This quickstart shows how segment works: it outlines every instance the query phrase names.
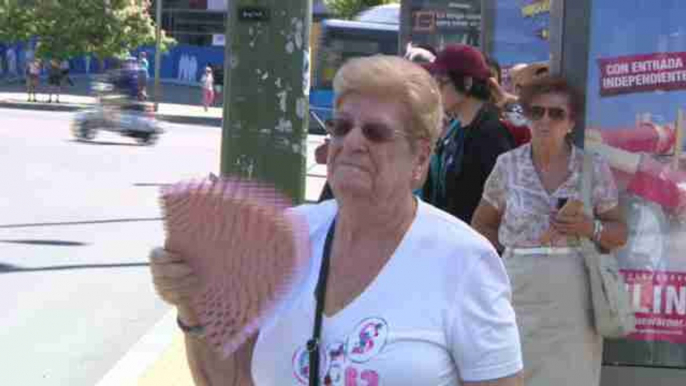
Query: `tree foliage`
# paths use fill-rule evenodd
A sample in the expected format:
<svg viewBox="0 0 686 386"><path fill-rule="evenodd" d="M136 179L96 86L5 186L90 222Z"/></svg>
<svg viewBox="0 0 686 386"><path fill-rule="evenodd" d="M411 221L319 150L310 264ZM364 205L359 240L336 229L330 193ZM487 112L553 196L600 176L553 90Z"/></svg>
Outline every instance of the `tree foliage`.
<svg viewBox="0 0 686 386"><path fill-rule="evenodd" d="M323 0L327 8L333 13L335 17L343 19L351 19L361 11L374 6L394 3L398 3L400 0Z"/></svg>
<svg viewBox="0 0 686 386"><path fill-rule="evenodd" d="M34 2L29 0L0 0L0 41L7 42L25 41L35 34L35 30L36 24L33 18Z"/></svg>
<svg viewBox="0 0 686 386"><path fill-rule="evenodd" d="M155 44L155 25L149 13L151 0L0 0L0 41L23 41L35 36L38 40L36 55L43 58L51 57L60 59L88 54L93 54L100 59L126 56L132 50L142 45ZM174 41L162 34L162 50L167 49Z"/></svg>

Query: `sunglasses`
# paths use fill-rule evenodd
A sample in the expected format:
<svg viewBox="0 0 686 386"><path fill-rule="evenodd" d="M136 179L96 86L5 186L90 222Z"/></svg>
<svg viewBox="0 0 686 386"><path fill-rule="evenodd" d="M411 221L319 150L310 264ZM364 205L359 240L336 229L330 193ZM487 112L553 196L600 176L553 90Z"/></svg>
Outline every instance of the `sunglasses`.
<svg viewBox="0 0 686 386"><path fill-rule="evenodd" d="M363 136L369 141L375 143L380 143L389 142L400 136L405 136L405 132L391 128L386 125L379 123L364 123L360 126ZM330 119L325 122L326 131L331 136L333 141L342 139L357 126L352 120L340 118Z"/></svg>
<svg viewBox="0 0 686 386"><path fill-rule="evenodd" d="M547 114L550 119L554 121L561 121L567 118L568 114L565 109L558 107L531 106L528 110L528 115L531 120L536 121L541 119Z"/></svg>

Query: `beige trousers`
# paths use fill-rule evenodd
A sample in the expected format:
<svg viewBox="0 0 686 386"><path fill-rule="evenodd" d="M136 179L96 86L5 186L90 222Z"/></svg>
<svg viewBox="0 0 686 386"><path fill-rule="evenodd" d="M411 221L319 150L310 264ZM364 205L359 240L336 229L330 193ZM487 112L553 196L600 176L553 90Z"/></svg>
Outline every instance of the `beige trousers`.
<svg viewBox="0 0 686 386"><path fill-rule="evenodd" d="M602 361L602 337L596 333L593 323L589 281L582 254L575 251L564 254L516 254L509 249L503 257L512 285L514 306L520 333L524 363L525 386L598 386L600 382L600 372Z"/></svg>

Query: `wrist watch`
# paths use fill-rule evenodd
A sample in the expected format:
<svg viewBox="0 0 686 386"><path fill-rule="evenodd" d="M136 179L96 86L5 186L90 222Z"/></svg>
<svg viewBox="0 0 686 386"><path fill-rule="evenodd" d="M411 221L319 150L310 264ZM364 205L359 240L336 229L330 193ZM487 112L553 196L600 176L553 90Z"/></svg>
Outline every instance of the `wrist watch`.
<svg viewBox="0 0 686 386"><path fill-rule="evenodd" d="M593 240L597 243L600 243L601 238L604 227L602 221L598 219L597 218L594 222Z"/></svg>

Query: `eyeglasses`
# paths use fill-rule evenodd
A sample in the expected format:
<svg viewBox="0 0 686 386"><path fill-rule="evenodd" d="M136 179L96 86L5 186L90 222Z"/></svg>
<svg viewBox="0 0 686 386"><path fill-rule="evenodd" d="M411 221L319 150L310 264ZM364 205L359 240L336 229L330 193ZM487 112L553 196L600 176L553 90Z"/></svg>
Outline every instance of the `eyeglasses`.
<svg viewBox="0 0 686 386"><path fill-rule="evenodd" d="M531 106L527 111L529 118L534 121L537 121L541 119L546 115L546 111L549 118L554 121L561 121L567 118L568 114L566 110L562 108L558 107Z"/></svg>
<svg viewBox="0 0 686 386"><path fill-rule="evenodd" d="M362 133L367 140L374 143L380 143L389 142L400 136L407 136L403 131L391 128L384 124L371 122L369 123L364 123L360 126ZM325 122L326 131L331 136L333 141L342 139L357 126L352 120L341 118L334 119L330 119Z"/></svg>

